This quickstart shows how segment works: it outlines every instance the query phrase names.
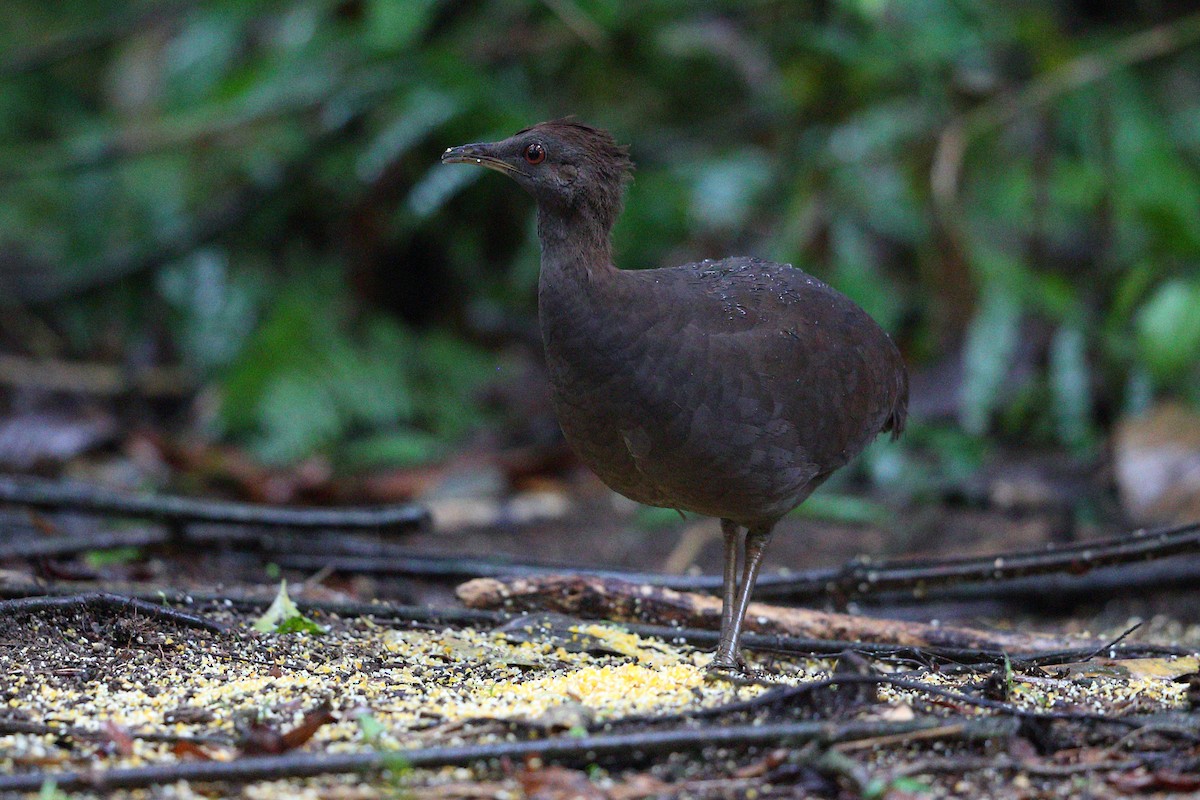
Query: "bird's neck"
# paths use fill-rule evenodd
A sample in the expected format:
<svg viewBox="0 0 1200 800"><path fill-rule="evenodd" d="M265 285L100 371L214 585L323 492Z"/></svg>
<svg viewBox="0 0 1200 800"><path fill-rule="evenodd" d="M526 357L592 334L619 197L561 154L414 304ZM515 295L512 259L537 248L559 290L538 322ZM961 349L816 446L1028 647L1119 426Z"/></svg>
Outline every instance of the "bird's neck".
<svg viewBox="0 0 1200 800"><path fill-rule="evenodd" d="M548 290L588 294L618 271L612 264L610 236L611 222L602 219L588 208L564 210L550 209L538 206L538 232L541 248L540 294L544 297Z"/></svg>

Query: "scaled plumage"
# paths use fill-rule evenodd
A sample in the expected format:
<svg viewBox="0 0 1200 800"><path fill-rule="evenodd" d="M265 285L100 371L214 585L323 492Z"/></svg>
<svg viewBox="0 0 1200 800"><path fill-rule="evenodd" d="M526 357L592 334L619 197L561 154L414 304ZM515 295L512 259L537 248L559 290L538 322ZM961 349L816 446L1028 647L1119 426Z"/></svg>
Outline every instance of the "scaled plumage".
<svg viewBox="0 0 1200 800"><path fill-rule="evenodd" d="M627 154L608 133L567 119L534 125L501 142L451 148L442 157L446 163L480 163L510 175L537 199L542 257L538 307L555 406L565 436L581 458L611 488L639 502L720 517L726 541L724 612L715 668L741 667L737 644L762 552L776 522L882 432L901 433L907 413L907 371L893 342L859 306L829 286L791 266L743 257L630 272L613 267L609 238L632 166ZM738 530L746 528L741 585L736 576Z"/></svg>

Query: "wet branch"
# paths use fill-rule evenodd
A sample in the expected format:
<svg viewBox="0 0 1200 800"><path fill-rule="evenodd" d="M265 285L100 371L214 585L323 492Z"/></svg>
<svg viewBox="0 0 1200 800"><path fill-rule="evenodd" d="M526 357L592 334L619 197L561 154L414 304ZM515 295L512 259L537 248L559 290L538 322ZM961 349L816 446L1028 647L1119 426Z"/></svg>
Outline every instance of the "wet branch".
<svg viewBox="0 0 1200 800"><path fill-rule="evenodd" d="M161 527L126 530L105 530L71 535L39 536L35 538L23 537L10 541L0 543L0 561L8 559L50 557L69 555L87 551L108 550L131 547L148 547L165 544L171 540L171 532Z"/></svg>
<svg viewBox="0 0 1200 800"><path fill-rule="evenodd" d="M1056 573L1081 575L1101 567L1121 565L1184 554L1200 554L1200 521L1182 525L1153 529L1141 529L1125 535L1076 543L966 558L874 562L864 559L850 562L840 570L826 574L823 588L826 593L849 597L893 591L908 591L918 595L933 587L942 587L971 582L996 582ZM789 581L781 576L771 582L772 591L816 590L811 575Z"/></svg>
<svg viewBox="0 0 1200 800"><path fill-rule="evenodd" d="M119 492L99 487L12 476L0 476L0 503L57 511L70 511L149 519L175 524L204 522L221 524L300 528L367 529L386 531L413 531L427 527L430 515L423 507L411 504L382 507L312 508L278 507L235 502L194 499L180 496L160 496Z"/></svg>
<svg viewBox="0 0 1200 800"><path fill-rule="evenodd" d="M1004 596L1007 592L1041 594L1037 585L1023 583L1009 590L1000 585L1060 574L1087 583L1086 572L1188 554L1200 554L1200 522L1075 543L965 558L890 561L852 560L841 567L761 575L756 586L756 597L804 601L834 597L847 600L893 593L925 599L936 591L971 584L985 584L968 592L973 597ZM686 591L719 591L721 578L714 575L675 575L617 570L579 568L569 565L528 563L503 555L480 557L417 552L391 543L345 541L321 543L322 552L297 551L294 544L280 550L273 560L288 569L332 569L353 573L379 573L443 580L483 577L506 578L534 578L567 573ZM1161 584L1161 577L1139 572L1094 578L1110 591L1124 582Z"/></svg>
<svg viewBox="0 0 1200 800"><path fill-rule="evenodd" d="M29 597L0 601L0 616L35 613L50 610L77 610L92 608L121 613L135 613L173 624L202 629L215 633L221 633L227 630L224 625L209 619L165 605L156 604L140 598L123 596L101 592L74 595Z"/></svg>

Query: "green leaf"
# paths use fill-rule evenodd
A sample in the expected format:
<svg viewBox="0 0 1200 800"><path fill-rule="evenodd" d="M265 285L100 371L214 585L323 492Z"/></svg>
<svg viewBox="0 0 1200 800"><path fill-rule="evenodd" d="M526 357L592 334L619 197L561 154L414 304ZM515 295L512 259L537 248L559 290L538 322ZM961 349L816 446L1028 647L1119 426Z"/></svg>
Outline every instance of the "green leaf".
<svg viewBox="0 0 1200 800"><path fill-rule="evenodd" d="M251 282L246 276L232 274L226 251L210 248L199 251L158 274L159 291L171 306L179 322L179 341L185 361L204 372L229 365L244 346L256 321L256 300Z"/></svg>
<svg viewBox="0 0 1200 800"><path fill-rule="evenodd" d="M339 463L347 469L356 470L384 467L410 467L430 462L444 454L446 445L433 435L414 429L403 429L385 432L356 440L341 448Z"/></svg>
<svg viewBox="0 0 1200 800"><path fill-rule="evenodd" d="M1076 447L1086 444L1090 438L1092 429L1091 412L1092 408L1091 375L1086 352L1086 339L1082 330L1076 327L1062 326L1056 331L1050 352L1050 381L1053 400L1051 411L1059 438L1063 443Z"/></svg>
<svg viewBox="0 0 1200 800"><path fill-rule="evenodd" d="M433 131L455 115L460 109L458 103L449 94L428 90L417 90L406 100L402 109L397 115L375 138L357 158L356 173L364 183L376 182L390 165ZM438 172L445 177L468 172L476 176L479 171L442 169L437 165ZM416 5L408 0L403 3L392 2L391 5Z"/></svg>
<svg viewBox="0 0 1200 800"><path fill-rule="evenodd" d="M760 153L750 149L721 160L704 162L697 167L686 170L692 182L691 212L701 231L712 228L733 227L742 225L751 213L754 202L767 186L771 176L769 161Z"/></svg>
<svg viewBox="0 0 1200 800"><path fill-rule="evenodd" d="M386 734L387 730L383 724L370 713L361 713L357 715L356 720L363 738L366 743L375 748L379 747L383 736Z"/></svg>
<svg viewBox="0 0 1200 800"><path fill-rule="evenodd" d="M403 50L412 46L427 26L437 4L437 0L370 0L366 4L366 41L379 50L390 51Z"/></svg>
<svg viewBox="0 0 1200 800"><path fill-rule="evenodd" d="M671 508L664 508L652 506L639 505L635 511L634 523L639 529L648 531L659 530L676 526L687 519L678 510Z"/></svg>
<svg viewBox="0 0 1200 800"><path fill-rule="evenodd" d="M993 412L998 408L1004 381L1008 374L1018 342L1021 308L1015 297L995 283L990 283L985 289L980 309L970 324L964 349L964 375L961 389L960 422L967 431L976 435L986 432Z"/></svg>
<svg viewBox="0 0 1200 800"><path fill-rule="evenodd" d="M1200 359L1200 282L1186 282L1180 278L1163 284L1138 311L1136 318L1136 336L1140 356L1151 374L1161 384L1171 384L1190 374Z"/></svg>
<svg viewBox="0 0 1200 800"><path fill-rule="evenodd" d="M48 777L42 784L37 796L38 800L68 800L68 795L64 792L58 789L56 781Z"/></svg>
<svg viewBox="0 0 1200 800"><path fill-rule="evenodd" d="M142 556L142 550L135 546L128 546L102 550L88 551L84 556L84 560L88 567L95 569L107 566L127 564L139 560Z"/></svg>
<svg viewBox="0 0 1200 800"><path fill-rule="evenodd" d="M317 635L324 635L327 631L316 622L304 616L287 593L287 579L280 581L280 587L276 597L269 608L251 626L259 632L280 634L295 633L305 633Z"/></svg>
<svg viewBox="0 0 1200 800"><path fill-rule="evenodd" d="M288 463L302 458L339 434L344 426L331 386L319 377L301 369L276 376L266 388L258 403L259 421L263 433L256 449L261 457L271 463Z"/></svg>
<svg viewBox="0 0 1200 800"><path fill-rule="evenodd" d="M813 519L852 524L877 525L887 520L889 516L888 510L881 504L862 497L833 494L818 491L796 508L791 515Z"/></svg>
<svg viewBox="0 0 1200 800"><path fill-rule="evenodd" d="M932 787L927 783L911 776L903 776L892 781L890 787L900 792L925 794L933 791Z"/></svg>

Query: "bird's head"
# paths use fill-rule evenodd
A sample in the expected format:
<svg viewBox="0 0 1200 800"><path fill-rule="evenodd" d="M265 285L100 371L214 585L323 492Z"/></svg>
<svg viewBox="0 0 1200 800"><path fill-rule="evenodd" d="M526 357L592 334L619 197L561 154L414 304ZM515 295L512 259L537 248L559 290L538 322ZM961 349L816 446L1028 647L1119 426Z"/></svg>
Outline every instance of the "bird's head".
<svg viewBox="0 0 1200 800"><path fill-rule="evenodd" d="M625 186L633 168L626 149L617 145L610 133L567 119L540 123L499 142L471 144L446 149L441 158L442 163L451 164L463 163L484 166L508 175L534 196L542 210L553 214L568 215L578 212L589 213L606 226L611 226L620 211Z"/></svg>

